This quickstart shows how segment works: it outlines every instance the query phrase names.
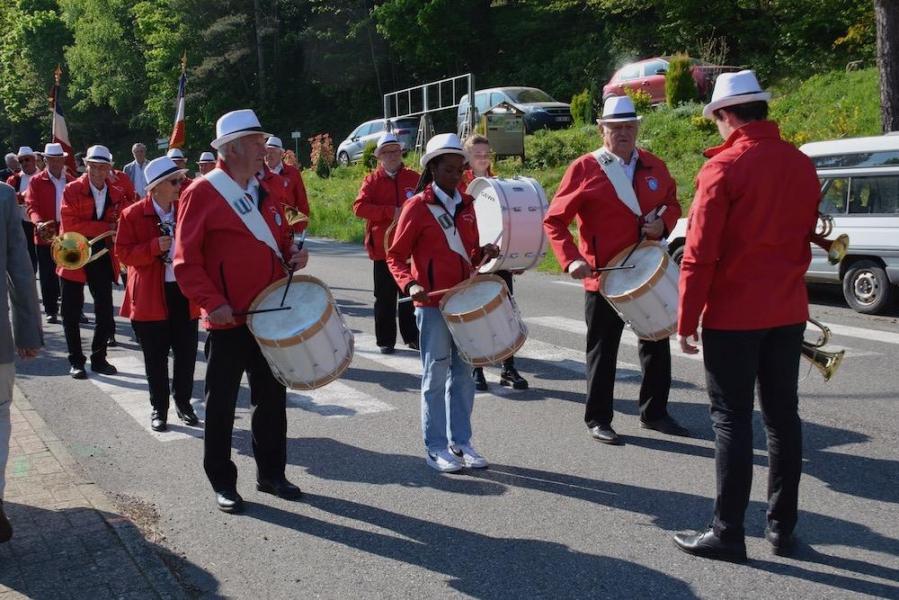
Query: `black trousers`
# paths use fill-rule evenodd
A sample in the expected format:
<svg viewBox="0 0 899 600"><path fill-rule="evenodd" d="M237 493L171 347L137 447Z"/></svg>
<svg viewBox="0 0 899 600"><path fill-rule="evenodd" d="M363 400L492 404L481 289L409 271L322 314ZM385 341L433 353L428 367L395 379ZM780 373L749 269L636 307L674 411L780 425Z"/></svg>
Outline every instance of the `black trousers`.
<svg viewBox="0 0 899 600"><path fill-rule="evenodd" d="M610 424L613 418L613 398L618 351L624 323L620 317L600 293L587 291L585 297L587 391L585 419L587 426L591 427L601 424ZM666 416L668 399L671 383L671 360L669 338L658 341L639 340L638 349L643 376L638 401L641 419L645 421L652 421Z"/></svg>
<svg viewBox="0 0 899 600"><path fill-rule="evenodd" d="M26 239L29 255L35 275L38 271L38 258L36 250L36 245L34 242L34 238L35 226L32 222L23 220L22 223L23 229Z"/></svg>
<svg viewBox="0 0 899 600"><path fill-rule="evenodd" d="M38 260L38 264L40 279L40 285L42 302L44 309L45 315L58 315L58 305L60 290L59 278L56 273L56 266L51 255L51 246L45 245L38 245L36 249Z"/></svg>
<svg viewBox="0 0 899 600"><path fill-rule="evenodd" d="M230 457L235 408L242 374L246 371L249 383L251 403L253 407L251 423L253 452L257 467L257 478L276 479L284 476L286 464L286 389L273 375L254 338L246 325L230 329L210 330L204 347L207 361L205 401L206 409L204 448L204 468L214 491L235 490L238 470Z"/></svg>
<svg viewBox="0 0 899 600"><path fill-rule="evenodd" d="M374 307L376 344L380 347L394 347L396 343L397 331L397 319L399 323L399 330L404 343L418 343L419 334L414 315L414 307L411 302L397 303L398 295L404 297L391 274L385 260L375 260L373 264L374 294L375 298Z"/></svg>
<svg viewBox="0 0 899 600"><path fill-rule="evenodd" d="M95 261L87 264L84 268L87 280L87 285L93 298L95 318L95 326L91 349L91 363L106 361L107 341L112 332L110 325L113 321L112 282L112 264L108 254ZM81 348L80 322L84 301L84 284L60 278L62 291L62 310L63 324L68 351L68 358L71 365L78 367L84 367L85 357Z"/></svg>
<svg viewBox="0 0 899 600"><path fill-rule="evenodd" d="M806 323L760 330L742 331L702 330L702 340L708 392L711 403L711 417L716 437L717 494L714 512L713 528L719 537L741 539L744 534L743 522L750 495L753 463L752 432L753 393L757 381L759 402L768 440L769 465L767 518L769 526L775 531L788 534L794 529L797 520L798 490L801 473L802 449L801 422L798 413L798 379L801 345Z"/></svg>
<svg viewBox="0 0 899 600"><path fill-rule="evenodd" d="M161 418L166 419L169 406L169 397L172 389L176 406L183 409L189 407L192 394L198 338L198 320L190 318L188 302L175 282L165 283L165 297L168 310L168 319L159 321L131 321L132 325L143 354L146 374L148 380L151 406L160 414ZM170 350L173 356L173 375L171 386L169 380L168 359Z"/></svg>

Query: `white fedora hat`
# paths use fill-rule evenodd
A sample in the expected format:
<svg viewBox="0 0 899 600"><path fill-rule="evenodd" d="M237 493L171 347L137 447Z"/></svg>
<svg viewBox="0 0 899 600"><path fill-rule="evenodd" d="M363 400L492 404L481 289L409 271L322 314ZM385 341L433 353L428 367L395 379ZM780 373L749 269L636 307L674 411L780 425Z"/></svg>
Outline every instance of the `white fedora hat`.
<svg viewBox="0 0 899 600"><path fill-rule="evenodd" d="M34 156L35 154L31 147L27 146L23 146L18 149L16 156L17 157Z"/></svg>
<svg viewBox="0 0 899 600"><path fill-rule="evenodd" d="M112 156L108 148L102 145L95 145L88 148L83 160L86 162L91 162L105 164L112 164Z"/></svg>
<svg viewBox="0 0 899 600"><path fill-rule="evenodd" d="M46 157L67 157L68 153L64 151L63 146L59 143L47 143L44 150L43 155Z"/></svg>
<svg viewBox="0 0 899 600"><path fill-rule="evenodd" d="M385 146L392 145L398 145L402 149L402 144L394 133L390 132L385 132L379 137L376 148L374 152L375 156L377 157Z"/></svg>
<svg viewBox="0 0 899 600"><path fill-rule="evenodd" d="M266 147L282 149L283 151L283 145L282 141L279 137L275 136L270 136L266 141Z"/></svg>
<svg viewBox="0 0 899 600"><path fill-rule="evenodd" d="M426 148L426 153L421 157L420 162L422 168L426 168L429 161L438 156L445 154L456 154L462 156L466 162L469 160L468 154L463 148L458 136L454 133L446 133L433 136L428 142Z"/></svg>
<svg viewBox="0 0 899 600"><path fill-rule="evenodd" d="M602 117L596 120L598 124L606 123L636 121L642 120L642 117L637 115L635 107L631 98L626 96L614 96L607 98L604 103Z"/></svg>
<svg viewBox="0 0 899 600"><path fill-rule="evenodd" d="M145 187L148 191L160 183L177 175L186 173L187 169L179 168L169 156L163 156L150 161L145 168L144 172L147 182Z"/></svg>
<svg viewBox="0 0 899 600"><path fill-rule="evenodd" d="M180 148L172 148L167 151L166 156L172 159L186 159L186 158L183 152Z"/></svg>
<svg viewBox="0 0 899 600"><path fill-rule="evenodd" d="M206 151L202 153L199 158L198 164L208 163L212 163L216 162L215 155L211 152Z"/></svg>
<svg viewBox="0 0 899 600"><path fill-rule="evenodd" d="M271 138L271 134L263 131L260 122L252 109L242 109L227 113L218 119L216 126L216 138L210 144L213 148L217 150L223 145L234 140L249 135L260 134Z"/></svg>
<svg viewBox="0 0 899 600"><path fill-rule="evenodd" d="M763 101L768 102L771 98L771 94L762 90L754 72L750 70L744 70L734 73L723 73L717 77L711 100L703 109L702 115L711 120L713 112L721 108L752 102Z"/></svg>

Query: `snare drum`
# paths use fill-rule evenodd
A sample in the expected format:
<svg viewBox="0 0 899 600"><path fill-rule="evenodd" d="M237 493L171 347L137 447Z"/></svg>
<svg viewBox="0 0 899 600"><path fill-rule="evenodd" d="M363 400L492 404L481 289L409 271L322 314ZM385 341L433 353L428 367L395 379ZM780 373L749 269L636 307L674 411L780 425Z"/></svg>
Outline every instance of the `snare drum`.
<svg viewBox="0 0 899 600"><path fill-rule="evenodd" d="M665 339L677 331L678 284L679 272L677 265L670 258L662 245L653 241L643 241L628 260L628 264L634 264L636 268L611 271L602 274L601 292L640 339L656 341ZM609 261L608 266L618 266L631 250L630 246Z"/></svg>
<svg viewBox="0 0 899 600"><path fill-rule="evenodd" d="M515 353L526 341L527 329L520 316L519 311L504 281L496 275L480 275L471 280L465 281L450 289L440 301L439 307L454 341L463 359L474 366L483 366L499 362Z"/></svg>
<svg viewBox="0 0 899 600"><path fill-rule="evenodd" d="M534 178L518 177L512 179L479 177L467 187L467 193L473 196L480 241L481 244L492 243L495 239L500 251L499 255L481 267L480 272L491 273L501 270L519 271L530 269L538 265L545 255L547 242L543 226L543 220L547 207L547 199L541 186Z"/></svg>
<svg viewBox="0 0 899 600"><path fill-rule="evenodd" d="M248 328L256 339L275 377L287 387L298 390L309 390L321 387L339 378L348 367L353 357L354 339L342 316L328 287L320 280L311 276L295 274L284 302L291 309L250 315L247 319ZM249 311L279 307L287 280L283 279L268 286L259 294L250 307Z"/></svg>

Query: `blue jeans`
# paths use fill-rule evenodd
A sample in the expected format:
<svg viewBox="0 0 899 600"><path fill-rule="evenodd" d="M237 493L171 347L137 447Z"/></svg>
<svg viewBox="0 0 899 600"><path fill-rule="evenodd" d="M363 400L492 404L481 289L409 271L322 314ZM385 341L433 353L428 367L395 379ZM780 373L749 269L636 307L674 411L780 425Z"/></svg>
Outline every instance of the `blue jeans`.
<svg viewBox="0 0 899 600"><path fill-rule="evenodd" d="M474 396L474 383L471 373L471 366L464 362L455 345L439 309L435 307L417 307L415 311L416 320L420 334L420 352L423 370L421 397L421 419L425 446L430 453L445 449L451 444L469 444L471 437L471 418Z"/></svg>

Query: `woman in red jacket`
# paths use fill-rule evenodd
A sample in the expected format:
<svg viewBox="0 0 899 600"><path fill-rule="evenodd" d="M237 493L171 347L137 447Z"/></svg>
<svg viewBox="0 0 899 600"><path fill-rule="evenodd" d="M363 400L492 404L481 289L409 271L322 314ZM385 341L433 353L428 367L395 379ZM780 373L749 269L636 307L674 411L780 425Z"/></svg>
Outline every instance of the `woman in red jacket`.
<svg viewBox="0 0 899 600"><path fill-rule="evenodd" d="M169 157L161 157L150 162L145 168L147 197L125 209L121 217L116 242L116 254L128 267L128 279L121 314L130 319L143 353L152 409L151 428L155 431L166 431L170 389L168 369L168 356L171 349L174 359L173 387L177 416L187 425L197 425L198 419L191 404L198 335L199 308L188 302L176 283L172 263L173 246L177 201L186 170L179 168Z"/></svg>
<svg viewBox="0 0 899 600"><path fill-rule="evenodd" d="M485 468L488 463L472 446L471 416L474 396L474 384L469 367L460 356L438 306L440 295L430 293L452 287L471 276L473 267L485 256L498 256L498 248L491 244L479 247L478 232L472 197L457 190L467 157L456 134L440 134L431 139L421 160L423 171L416 195L404 203L397 223L395 237L387 252L388 266L400 289L412 297L415 303L422 365L422 425L428 465L441 472L456 472L464 467Z"/></svg>

